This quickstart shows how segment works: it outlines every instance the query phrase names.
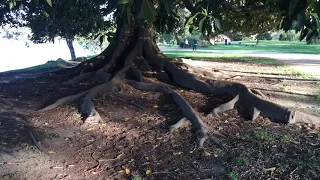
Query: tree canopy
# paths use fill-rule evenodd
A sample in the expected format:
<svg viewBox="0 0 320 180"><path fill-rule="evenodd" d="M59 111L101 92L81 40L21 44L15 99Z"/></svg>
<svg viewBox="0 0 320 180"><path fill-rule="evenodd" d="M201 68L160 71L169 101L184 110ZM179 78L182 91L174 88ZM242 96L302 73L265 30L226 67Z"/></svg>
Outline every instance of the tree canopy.
<svg viewBox="0 0 320 180"><path fill-rule="evenodd" d="M264 32L276 27L286 31L292 29L302 32L300 39L307 37L307 39L319 35L320 23L320 2L317 0L212 0L175 0L171 1L167 0L95 0L91 1L87 0L82 1L74 0L49 0L45 3L38 0L32 0L32 2L20 0L5 0L0 5L0 24L19 24L16 18L24 20L34 33L33 39L37 41L41 41L58 36L67 37L72 37L76 35L81 35L86 36L93 32L98 32L110 26L110 22L103 21L108 14L114 13L117 9L117 14L113 17L114 23L117 19L129 24L131 15L136 16L140 23L146 23L153 24L158 32L175 32L178 28L180 24L186 25L190 31L197 30L201 32L205 35L215 34L227 31L255 34L254 33ZM185 9L191 13L188 17L182 16L178 9ZM186 19L181 21L181 17Z"/></svg>

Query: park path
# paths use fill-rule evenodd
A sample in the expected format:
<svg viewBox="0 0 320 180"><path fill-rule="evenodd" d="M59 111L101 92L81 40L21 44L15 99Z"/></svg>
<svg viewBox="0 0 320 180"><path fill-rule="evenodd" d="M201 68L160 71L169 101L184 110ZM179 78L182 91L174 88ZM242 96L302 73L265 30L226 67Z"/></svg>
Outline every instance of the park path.
<svg viewBox="0 0 320 180"><path fill-rule="evenodd" d="M312 74L316 76L320 76L320 55L310 54L293 53L271 52L252 51L240 50L214 50L202 49L198 49L197 52L201 52L219 54L241 54L256 57L262 57L275 59L302 72ZM163 51L171 51L188 52L192 52L192 49L171 48L165 47L163 47L159 48Z"/></svg>

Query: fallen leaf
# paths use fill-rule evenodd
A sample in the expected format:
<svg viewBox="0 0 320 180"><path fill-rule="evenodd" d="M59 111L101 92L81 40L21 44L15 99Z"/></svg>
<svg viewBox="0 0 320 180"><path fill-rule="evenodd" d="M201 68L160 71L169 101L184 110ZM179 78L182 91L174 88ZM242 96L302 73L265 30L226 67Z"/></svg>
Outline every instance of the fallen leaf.
<svg viewBox="0 0 320 180"><path fill-rule="evenodd" d="M212 154L208 153L210 152L204 151L203 155L204 153L204 156L210 156Z"/></svg>
<svg viewBox="0 0 320 180"><path fill-rule="evenodd" d="M173 152L173 155L180 155L184 153L180 151L181 152Z"/></svg>
<svg viewBox="0 0 320 180"><path fill-rule="evenodd" d="M146 169L146 175L150 175L152 172L152 171L148 169L147 171Z"/></svg>
<svg viewBox="0 0 320 180"><path fill-rule="evenodd" d="M307 133L310 134L317 134L319 133L315 130L311 130Z"/></svg>
<svg viewBox="0 0 320 180"><path fill-rule="evenodd" d="M87 131L91 131L95 129L94 128L88 128Z"/></svg>
<svg viewBox="0 0 320 180"><path fill-rule="evenodd" d="M145 157L146 160L150 160L150 158L149 157Z"/></svg>
<svg viewBox="0 0 320 180"><path fill-rule="evenodd" d="M154 105L154 106L152 107L156 109L160 107L158 105Z"/></svg>
<svg viewBox="0 0 320 180"><path fill-rule="evenodd" d="M223 113L223 115L228 116L228 114L227 113Z"/></svg>
<svg viewBox="0 0 320 180"><path fill-rule="evenodd" d="M184 92L184 90L180 90L180 92Z"/></svg>
<svg viewBox="0 0 320 180"><path fill-rule="evenodd" d="M270 172L271 176L273 174L276 169L276 167L270 167L272 168L268 168L264 169L265 171Z"/></svg>
<svg viewBox="0 0 320 180"><path fill-rule="evenodd" d="M124 120L126 121L132 118L128 117L125 117Z"/></svg>
<svg viewBox="0 0 320 180"><path fill-rule="evenodd" d="M56 154L56 152L54 151L48 151L48 154Z"/></svg>
<svg viewBox="0 0 320 180"><path fill-rule="evenodd" d="M118 173L123 173L124 171L125 170L122 170L118 171Z"/></svg>
<svg viewBox="0 0 320 180"><path fill-rule="evenodd" d="M124 154L119 154L119 156L118 154L116 158L118 159L124 156Z"/></svg>
<svg viewBox="0 0 320 180"><path fill-rule="evenodd" d="M102 124L99 126L103 127L107 126L107 124L103 123L105 124Z"/></svg>
<svg viewBox="0 0 320 180"><path fill-rule="evenodd" d="M125 172L128 176L130 174L130 170L127 168L126 167Z"/></svg>

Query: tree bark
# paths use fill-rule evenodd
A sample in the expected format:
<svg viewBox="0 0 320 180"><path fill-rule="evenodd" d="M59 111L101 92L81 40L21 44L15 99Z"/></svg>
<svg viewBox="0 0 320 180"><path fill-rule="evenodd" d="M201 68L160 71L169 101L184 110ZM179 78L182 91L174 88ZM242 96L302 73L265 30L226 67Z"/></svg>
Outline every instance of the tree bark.
<svg viewBox="0 0 320 180"><path fill-rule="evenodd" d="M216 144L216 140L212 136L212 132L201 119L197 111L193 109L184 97L180 95L178 91L173 90L171 85L175 85L187 89L193 90L202 93L220 95L228 95L234 99L215 108L212 113L216 116L224 111L234 108L236 103L246 110L251 117L253 122L261 113L275 123L283 123L287 124L296 123L305 123L320 124L319 118L301 113L278 105L254 94L246 85L230 81L226 81L221 77L216 80L211 79L216 75L215 72L206 72L199 69L182 63L182 60L176 59L171 59L164 56L154 41L153 31L152 27L146 27L133 22L128 26L119 26L114 41L104 52L79 66L82 70L72 79L65 84L76 84L82 81L96 81L98 85L86 91L59 99L54 103L39 110L40 112L49 110L68 103L72 103L76 101L82 101L80 111L85 121L82 127L87 127L100 120L100 115L95 109L92 99L101 96L105 98L105 95L115 94L122 91L126 86L125 83L141 91L155 91L164 93L171 97L180 108L183 119L179 120L175 125L169 127L170 131L188 123L193 127L195 134L198 139L198 146L202 147L206 138ZM143 78L144 73L151 70L153 74L164 75L169 83L149 83L147 76ZM72 40L67 43L72 45Z"/></svg>
<svg viewBox="0 0 320 180"><path fill-rule="evenodd" d="M70 52L71 58L72 59L76 59L76 56L75 51L73 45L73 39L66 39L67 44Z"/></svg>

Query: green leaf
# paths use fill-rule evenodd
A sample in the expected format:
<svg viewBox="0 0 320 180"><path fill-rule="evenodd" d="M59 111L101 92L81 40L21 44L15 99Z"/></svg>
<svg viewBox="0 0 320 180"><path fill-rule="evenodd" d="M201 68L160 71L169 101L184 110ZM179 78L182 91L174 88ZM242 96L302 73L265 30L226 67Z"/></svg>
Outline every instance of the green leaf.
<svg viewBox="0 0 320 180"><path fill-rule="evenodd" d="M142 9L144 9L143 13L144 19L148 21L148 23L152 23L156 20L156 16L157 16L156 10L153 5L149 0L146 0L145 5L144 3L144 8Z"/></svg>
<svg viewBox="0 0 320 180"><path fill-rule="evenodd" d="M46 0L50 7L51 6L52 8L52 1L50 0Z"/></svg>
<svg viewBox="0 0 320 180"><path fill-rule="evenodd" d="M118 0L118 4L124 4L131 3L133 1L131 0Z"/></svg>
<svg viewBox="0 0 320 180"><path fill-rule="evenodd" d="M202 32L203 32L204 27L203 29L204 21L208 18L206 17L205 17L201 19L199 23L199 31Z"/></svg>
<svg viewBox="0 0 320 180"><path fill-rule="evenodd" d="M9 2L9 9L11 10L13 7L13 2Z"/></svg>
<svg viewBox="0 0 320 180"><path fill-rule="evenodd" d="M190 26L189 29L189 33L191 34L193 32L194 28L194 26Z"/></svg>
<svg viewBox="0 0 320 180"><path fill-rule="evenodd" d="M50 16L47 12L43 11L42 12L46 18L50 18L48 17Z"/></svg>
<svg viewBox="0 0 320 180"><path fill-rule="evenodd" d="M265 171L270 172L271 176L273 174L276 169L275 167L270 167L272 168L268 168L264 169Z"/></svg>
<svg viewBox="0 0 320 180"><path fill-rule="evenodd" d="M202 8L202 13L204 16L208 16L208 13L206 9Z"/></svg>
<svg viewBox="0 0 320 180"><path fill-rule="evenodd" d="M191 23L192 21L193 23L194 18L200 13L198 12L193 16L189 17L189 18L185 25L190 25Z"/></svg>
<svg viewBox="0 0 320 180"><path fill-rule="evenodd" d="M23 10L24 9L24 5L25 4L21 3L19 8L21 9L19 10Z"/></svg>
<svg viewBox="0 0 320 180"><path fill-rule="evenodd" d="M223 31L223 29L221 24L220 19L216 18L215 17L214 22L216 30Z"/></svg>

